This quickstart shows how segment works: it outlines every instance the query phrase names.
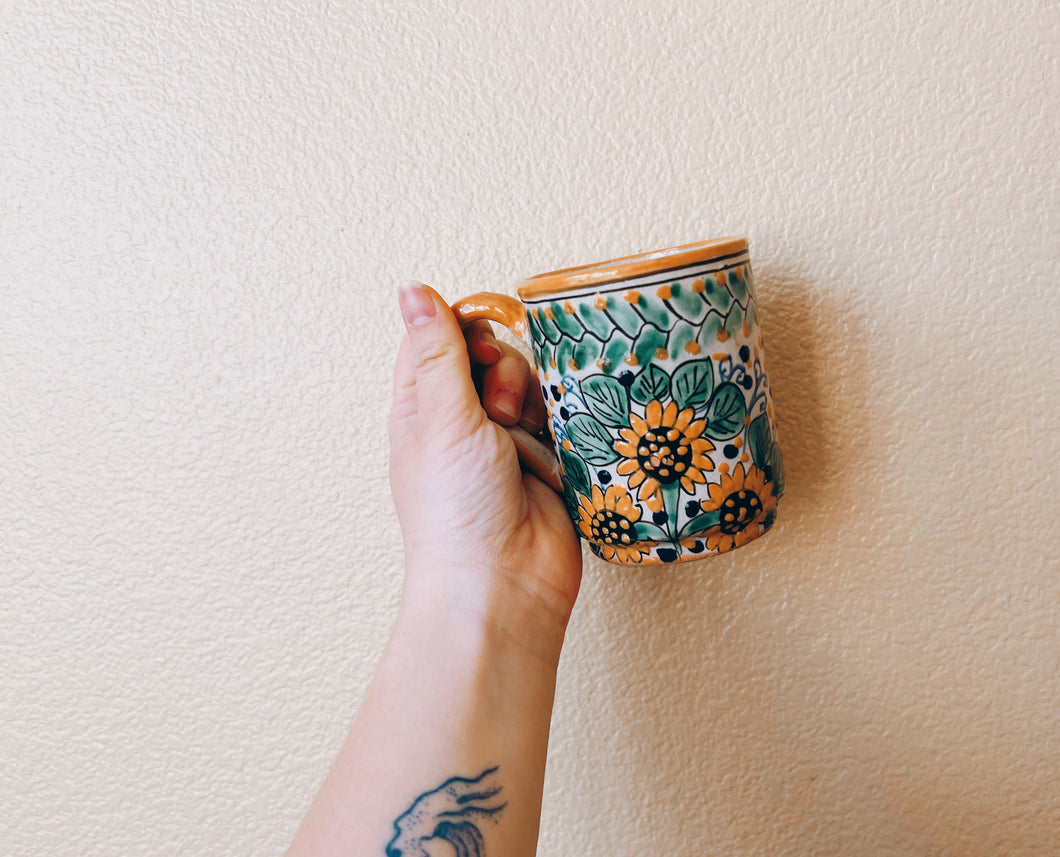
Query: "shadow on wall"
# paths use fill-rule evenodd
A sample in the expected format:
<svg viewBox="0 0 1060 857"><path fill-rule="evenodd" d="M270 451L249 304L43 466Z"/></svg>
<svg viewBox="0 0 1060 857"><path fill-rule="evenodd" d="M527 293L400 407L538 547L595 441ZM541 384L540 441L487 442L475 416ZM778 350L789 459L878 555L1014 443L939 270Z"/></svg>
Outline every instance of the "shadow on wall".
<svg viewBox="0 0 1060 857"><path fill-rule="evenodd" d="M888 443L889 426L873 415L869 377L870 322L835 297L837 292L795 272L776 268L755 271L765 351L784 457L787 485L774 532L731 554L670 567L631 569L598 566L592 583L595 618L613 641L600 668L607 676L611 717L602 722L622 725L614 737L619 766L631 772L644 802L630 809L630 832L658 825L659 807L666 807L668 826L689 843L752 850L766 840L795 854L812 842L831 854L839 842L851 847L865 828L888 826L857 815L859 804L879 804L873 780L855 770L842 773L847 779L839 795L821 789L812 748L817 725L788 722L814 710L816 701L799 709L788 702L805 694L793 684L821 681L825 691L844 681L829 652L813 649L815 630L786 606L793 595L828 598L842 537L836 523L860 496L865 458Z"/></svg>
<svg viewBox="0 0 1060 857"><path fill-rule="evenodd" d="M865 418L873 412L868 396L870 331L867 320L810 279L780 268L756 274L756 291L762 319L763 341L785 463L787 486L784 514L790 521L804 521L812 525L814 513L844 496L862 468L872 445L883 440L879 435L885 427Z"/></svg>

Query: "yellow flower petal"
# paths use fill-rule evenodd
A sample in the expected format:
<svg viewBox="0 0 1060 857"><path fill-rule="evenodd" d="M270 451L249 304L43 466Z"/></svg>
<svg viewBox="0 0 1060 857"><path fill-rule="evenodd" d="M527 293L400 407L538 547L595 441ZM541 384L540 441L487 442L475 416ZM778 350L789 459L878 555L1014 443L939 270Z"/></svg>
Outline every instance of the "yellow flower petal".
<svg viewBox="0 0 1060 857"><path fill-rule="evenodd" d="M635 425L633 426L638 430L638 434L642 434L650 427L656 427L660 425L663 412L662 404L657 400L653 400L647 406L645 420L641 422L644 427L643 430Z"/></svg>
<svg viewBox="0 0 1060 857"><path fill-rule="evenodd" d="M676 419L678 414L678 404L674 401L669 401L662 415L661 425L669 427L674 425Z"/></svg>
<svg viewBox="0 0 1060 857"><path fill-rule="evenodd" d="M604 496L599 486L593 484L591 493L592 495L592 506L596 511L604 507Z"/></svg>
<svg viewBox="0 0 1060 857"><path fill-rule="evenodd" d="M640 488L639 498L646 503L652 512L659 512L663 510L663 500L660 483L653 479L645 479L644 485Z"/></svg>

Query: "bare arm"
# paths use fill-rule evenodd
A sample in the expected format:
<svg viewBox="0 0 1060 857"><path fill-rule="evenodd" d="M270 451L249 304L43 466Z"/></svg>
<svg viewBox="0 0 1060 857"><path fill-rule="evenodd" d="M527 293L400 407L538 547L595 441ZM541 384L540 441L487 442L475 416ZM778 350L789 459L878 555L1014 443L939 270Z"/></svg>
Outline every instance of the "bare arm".
<svg viewBox="0 0 1060 857"><path fill-rule="evenodd" d="M391 425L391 482L406 547L406 573L399 615L383 658L343 748L293 842L289 856L418 857L456 853L457 857L528 857L535 854L550 720L560 648L580 579L580 550L560 498L535 478L520 473L514 448L497 421L539 427L543 412L524 360L509 348L497 345L483 324L469 330L466 343L445 303L432 290L405 291L401 305L409 333L398 357ZM468 353L484 368L481 382L484 411L471 379Z"/></svg>

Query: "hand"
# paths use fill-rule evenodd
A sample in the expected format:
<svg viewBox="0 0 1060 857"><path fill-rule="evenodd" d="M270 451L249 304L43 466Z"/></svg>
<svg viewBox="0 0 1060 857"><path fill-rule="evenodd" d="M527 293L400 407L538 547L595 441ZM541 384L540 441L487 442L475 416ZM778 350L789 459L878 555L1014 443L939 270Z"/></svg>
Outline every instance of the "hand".
<svg viewBox="0 0 1060 857"><path fill-rule="evenodd" d="M545 407L525 359L514 349L495 340L487 322L472 323L463 334L446 302L431 288L414 283L402 288L400 302L408 334L398 352L391 422L390 482L406 549L405 603L440 603L475 612L503 624L511 634L528 633L540 623L555 623L561 638L580 584L581 558L579 543L561 497L532 475L521 473L514 444L501 426L519 423L533 433L543 428ZM472 375L471 359L481 368L481 403Z"/></svg>

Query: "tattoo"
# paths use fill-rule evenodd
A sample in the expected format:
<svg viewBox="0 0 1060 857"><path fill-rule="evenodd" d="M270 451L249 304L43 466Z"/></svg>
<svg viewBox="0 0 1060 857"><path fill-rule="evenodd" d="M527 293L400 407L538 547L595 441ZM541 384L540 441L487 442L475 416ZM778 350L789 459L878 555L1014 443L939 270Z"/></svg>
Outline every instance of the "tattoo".
<svg viewBox="0 0 1060 857"><path fill-rule="evenodd" d="M485 841L480 828L485 822L496 823L508 802L498 802L502 789L495 774L497 766L484 770L477 778L452 777L436 789L419 795L408 810L394 821L395 835L386 846L386 857L430 857L423 844L430 840L444 840L454 848L456 857L485 857Z"/></svg>

